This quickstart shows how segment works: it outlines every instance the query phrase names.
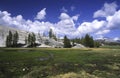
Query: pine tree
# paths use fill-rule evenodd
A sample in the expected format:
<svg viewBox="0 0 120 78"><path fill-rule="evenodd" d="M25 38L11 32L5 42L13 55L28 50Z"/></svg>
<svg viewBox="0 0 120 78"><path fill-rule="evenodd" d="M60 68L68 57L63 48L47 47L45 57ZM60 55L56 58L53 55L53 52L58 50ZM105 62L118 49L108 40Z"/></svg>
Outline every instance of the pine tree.
<svg viewBox="0 0 120 78"><path fill-rule="evenodd" d="M18 40L19 38L17 30L13 36L13 47L17 47Z"/></svg>
<svg viewBox="0 0 120 78"><path fill-rule="evenodd" d="M31 46L31 34L28 34L28 45Z"/></svg>
<svg viewBox="0 0 120 78"><path fill-rule="evenodd" d="M35 47L35 44L36 38L34 33L30 34L28 34L28 41L27 39L29 46L30 47Z"/></svg>
<svg viewBox="0 0 120 78"><path fill-rule="evenodd" d="M52 28L51 30L50 28L49 34L49 38L52 38L53 34Z"/></svg>
<svg viewBox="0 0 120 78"><path fill-rule="evenodd" d="M36 37L34 33L32 33L32 47L36 47L35 46Z"/></svg>
<svg viewBox="0 0 120 78"><path fill-rule="evenodd" d="M89 47L93 48L94 46L94 42L93 37L88 38L90 39L89 46Z"/></svg>
<svg viewBox="0 0 120 78"><path fill-rule="evenodd" d="M84 40L84 45L87 47L89 47L90 42L90 38L88 34L86 34Z"/></svg>
<svg viewBox="0 0 120 78"><path fill-rule="evenodd" d="M13 46L13 42L12 33L10 30L9 33L7 37L6 38L6 47L12 47Z"/></svg>
<svg viewBox="0 0 120 78"><path fill-rule="evenodd" d="M68 36L64 36L64 48L71 48L70 40L66 37Z"/></svg>
<svg viewBox="0 0 120 78"><path fill-rule="evenodd" d="M84 45L87 47L92 47L90 48L94 47L94 41L92 37L91 37L87 34L86 33L84 40Z"/></svg>

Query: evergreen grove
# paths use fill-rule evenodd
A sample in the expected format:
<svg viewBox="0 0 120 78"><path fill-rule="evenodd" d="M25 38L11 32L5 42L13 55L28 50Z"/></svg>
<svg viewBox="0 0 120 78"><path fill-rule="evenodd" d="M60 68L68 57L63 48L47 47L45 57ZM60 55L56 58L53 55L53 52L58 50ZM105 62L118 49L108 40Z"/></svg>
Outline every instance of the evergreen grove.
<svg viewBox="0 0 120 78"><path fill-rule="evenodd" d="M6 43L6 47L17 47L17 43L18 43L19 36L17 31L13 34L10 30L8 36L7 34Z"/></svg>
<svg viewBox="0 0 120 78"><path fill-rule="evenodd" d="M92 47L97 47L97 48L101 46L101 44L93 39L93 37L88 34L85 35L85 36L80 39L81 38L76 38L71 40L73 46L75 46L75 43L81 44L87 47L94 48Z"/></svg>
<svg viewBox="0 0 120 78"><path fill-rule="evenodd" d="M17 31L13 34L10 30L9 33L6 38L6 47L19 47L18 41L19 39L19 35ZM36 37L34 33L30 33L29 32L28 37L25 38L25 44L29 45L27 46L30 47L35 47L36 43L35 45Z"/></svg>
<svg viewBox="0 0 120 78"><path fill-rule="evenodd" d="M93 37L88 34L86 34L84 38L83 36L80 40L80 38L71 39L71 40L66 37L68 36L64 36L64 48L72 48L70 47L77 45L75 43L81 44L85 46L85 47L89 47L92 48L97 47L97 49L100 45L100 43L94 40ZM72 42L72 43L71 44L71 42Z"/></svg>

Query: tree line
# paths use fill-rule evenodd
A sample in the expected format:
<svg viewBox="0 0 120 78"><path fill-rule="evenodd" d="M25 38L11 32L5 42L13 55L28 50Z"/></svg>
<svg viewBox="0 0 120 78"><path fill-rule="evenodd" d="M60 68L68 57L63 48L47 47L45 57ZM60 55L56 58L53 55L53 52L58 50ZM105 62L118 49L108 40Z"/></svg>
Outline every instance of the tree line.
<svg viewBox="0 0 120 78"><path fill-rule="evenodd" d="M96 41L94 41L93 37L88 34L87 33L84 37L80 38L70 39L65 35L63 40L64 46L62 47L66 48L70 48L76 45L76 43L79 44L81 44L87 47L93 48L94 47L99 47L100 45L100 43ZM14 33L13 34L10 30L8 36L7 34L6 43L6 47L19 47L18 41L19 39L19 35L17 31ZM25 44L29 45L26 47L36 47L37 43L36 45L36 35L33 33L29 33L27 37L25 37ZM56 36L53 32L51 28L50 30L49 32L49 36L50 40L51 38L57 41L57 37Z"/></svg>
<svg viewBox="0 0 120 78"><path fill-rule="evenodd" d="M19 47L18 41L19 39L19 35L17 31L14 33L13 34L10 30L6 38L6 47ZM29 45L27 46L30 47L35 47L36 43L35 44L36 38L36 37L34 33L30 33L29 32L28 37L25 38L25 44Z"/></svg>
<svg viewBox="0 0 120 78"><path fill-rule="evenodd" d="M72 39L71 40L66 37L68 36L64 36L64 48L71 48L71 47L76 45L76 43L79 44L81 44L87 47L93 48L96 47L98 48L100 45L100 43L94 40L93 37L88 34L86 34L85 37Z"/></svg>
<svg viewBox="0 0 120 78"><path fill-rule="evenodd" d="M19 42L18 44L19 36L19 35L17 31L14 33L13 34L10 30L6 38L6 47L19 47ZM33 33L29 33L27 37L25 37L25 44L27 44L27 47L36 47L37 43L36 45L36 35L32 32ZM49 33L49 37L50 39L53 38L51 39L57 40L56 36L53 32L52 29L50 29Z"/></svg>

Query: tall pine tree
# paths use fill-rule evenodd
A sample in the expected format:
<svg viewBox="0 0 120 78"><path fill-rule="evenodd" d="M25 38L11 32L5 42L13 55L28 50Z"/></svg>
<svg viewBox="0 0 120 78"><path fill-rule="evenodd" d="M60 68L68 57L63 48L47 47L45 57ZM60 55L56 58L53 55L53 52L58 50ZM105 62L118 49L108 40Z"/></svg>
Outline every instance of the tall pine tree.
<svg viewBox="0 0 120 78"><path fill-rule="evenodd" d="M52 28L51 30L50 28L49 34L49 38L52 38L53 34Z"/></svg>
<svg viewBox="0 0 120 78"><path fill-rule="evenodd" d="M28 36L28 41L27 39L29 47L35 47L35 45L36 37L34 33L30 33Z"/></svg>
<svg viewBox="0 0 120 78"><path fill-rule="evenodd" d="M13 36L11 31L9 31L9 33L6 38L6 47L12 47L13 45L13 37L11 36Z"/></svg>
<svg viewBox="0 0 120 78"><path fill-rule="evenodd" d="M19 38L17 30L13 36L13 47L17 47L18 40Z"/></svg>
<svg viewBox="0 0 120 78"><path fill-rule="evenodd" d="M87 34L86 33L84 40L84 45L87 47L92 47L90 48L94 47L94 41L92 37L91 37Z"/></svg>
<svg viewBox="0 0 120 78"><path fill-rule="evenodd" d="M66 37L68 36L64 36L64 48L71 48L71 45L70 40Z"/></svg>
<svg viewBox="0 0 120 78"><path fill-rule="evenodd" d="M36 37L34 33L32 33L32 47L36 47L35 46Z"/></svg>

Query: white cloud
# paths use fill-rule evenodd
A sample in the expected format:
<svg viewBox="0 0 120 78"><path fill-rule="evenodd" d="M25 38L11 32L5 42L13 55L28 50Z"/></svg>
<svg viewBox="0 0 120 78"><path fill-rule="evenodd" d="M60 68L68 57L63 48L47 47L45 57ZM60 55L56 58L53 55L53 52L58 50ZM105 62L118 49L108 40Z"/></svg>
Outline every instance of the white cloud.
<svg viewBox="0 0 120 78"><path fill-rule="evenodd" d="M16 20L20 21L24 20L23 19L22 15L18 15L17 17L16 15Z"/></svg>
<svg viewBox="0 0 120 78"><path fill-rule="evenodd" d="M35 19L40 19L38 20L30 21L32 20L25 20L22 15L18 15L13 17L11 17L11 14L6 11L0 11L0 25L7 26L15 27L16 28L25 30L33 32L38 33L38 32L42 34L45 32L47 32L52 28L54 32L57 36L62 37L65 35L67 35L69 38L80 37L83 35L87 34L86 33L102 36L107 33L111 32L114 29L120 29L120 21L119 23L120 17L120 10L116 11L118 10L116 10L117 6L114 2L109 4L107 3L105 3L103 8L94 13L94 17L106 17L106 19L100 21L96 19L91 22L84 22L80 24L79 25L77 29L76 26L78 24L74 23L77 21L78 23L79 14L72 16L68 15L68 13L62 12L59 17L60 21L59 21L55 23L40 21L38 21L44 19L45 19L46 12L46 8L43 9L39 12L38 13ZM103 12L103 15L101 15L99 11ZM108 8L112 10L111 11L107 10Z"/></svg>
<svg viewBox="0 0 120 78"><path fill-rule="evenodd" d="M39 12L38 12L35 18L36 19L42 20L45 19L46 12L46 8L44 8Z"/></svg>
<svg viewBox="0 0 120 78"><path fill-rule="evenodd" d="M11 17L11 14L6 11L1 12L0 10L0 24L4 26L9 26L21 29L25 29L23 30L27 29L26 22L23 18L22 15L19 15L15 17Z"/></svg>
<svg viewBox="0 0 120 78"><path fill-rule="evenodd" d="M115 37L114 39L115 41L120 40L120 38L119 37Z"/></svg>
<svg viewBox="0 0 120 78"><path fill-rule="evenodd" d="M54 24L49 22L45 22L35 21L30 24L29 23L30 28L29 31L42 33L43 34L44 32L48 32L51 28L53 30L55 34L59 37L64 37L62 36L66 35L70 38L74 37L75 36L79 34L75 31L77 30L75 26L75 24L72 17L71 17L66 13L61 13L59 17L60 18L60 22L59 20L58 22Z"/></svg>
<svg viewBox="0 0 120 78"><path fill-rule="evenodd" d="M113 3L105 3L103 7L99 10L98 10L95 12L93 17L95 18L100 17L106 17L112 15L116 12L118 6L117 5L114 1Z"/></svg>
<svg viewBox="0 0 120 78"><path fill-rule="evenodd" d="M78 14L74 16L72 16L72 19L75 21L77 21L79 17L79 14Z"/></svg>
<svg viewBox="0 0 120 78"><path fill-rule="evenodd" d="M103 7L101 7L103 8L95 12L93 17L95 18L99 17L103 17L107 18L104 20L106 23L106 25L95 33L95 34L100 36L101 35L107 34L108 33L117 29L120 29L120 21L119 23L120 17L120 10L117 10L118 5L114 2L110 3L105 3Z"/></svg>
<svg viewBox="0 0 120 78"><path fill-rule="evenodd" d="M11 14L6 11L1 12L0 10L0 23L6 25L10 25L12 21Z"/></svg>
<svg viewBox="0 0 120 78"><path fill-rule="evenodd" d="M5 25L8 24L6 25L21 29L33 32L38 33L38 32L42 34L45 32L48 32L50 29L51 27L53 30L56 34L56 35L60 37L66 35L70 38L79 37L83 34L87 33L91 33L96 31L104 26L105 22L103 21L94 20L93 22L85 22L81 24L78 28L78 29L74 26L76 25L74 21L77 21L79 16L80 15L70 16L66 13L61 13L59 17L60 18L60 22L59 20L58 22L54 24L49 22L42 22L35 20L36 21L26 20L21 16L23 15L19 15L15 17L12 17L10 16L11 14L7 12L0 12L1 19L0 18L0 22L1 20L4 26Z"/></svg>
<svg viewBox="0 0 120 78"><path fill-rule="evenodd" d="M106 25L106 22L105 21L101 21L95 20L91 22L83 22L78 28L78 30L79 32L84 34L88 33L92 33L96 32L101 29Z"/></svg>
<svg viewBox="0 0 120 78"><path fill-rule="evenodd" d="M44 21L42 22L35 20L36 21L26 20L21 16L23 15L19 15L15 17L11 17L10 15L12 15L6 11L1 12L0 10L0 18L1 16L0 20L0 24L9 26L14 27L16 28L25 30L33 32L38 33L38 32L42 34L45 32L48 32L50 29L51 27L56 34L57 35L62 36L66 35L70 37L72 37L74 33L76 30L74 22L72 17L71 17L66 13L61 13L59 18L61 19L60 21L55 24L48 22L44 22Z"/></svg>
<svg viewBox="0 0 120 78"><path fill-rule="evenodd" d="M65 13L69 11L64 7L62 7L61 11Z"/></svg>
<svg viewBox="0 0 120 78"><path fill-rule="evenodd" d="M108 29L104 30L101 30L96 33L96 35L101 35L106 34L110 32L110 30L106 30Z"/></svg>
<svg viewBox="0 0 120 78"><path fill-rule="evenodd" d="M59 18L62 20L69 19L70 19L70 16L66 13L61 13Z"/></svg>
<svg viewBox="0 0 120 78"><path fill-rule="evenodd" d="M69 37L74 37L76 30L75 24L73 20L73 17L71 17L66 13L61 13L59 18L61 19L58 23L57 22L55 26L56 28L56 32L59 33L57 34L62 36L67 35Z"/></svg>
<svg viewBox="0 0 120 78"><path fill-rule="evenodd" d="M118 12L117 10L113 16L109 16L106 18L108 22L107 28L112 29L120 29L120 10L118 10Z"/></svg>

